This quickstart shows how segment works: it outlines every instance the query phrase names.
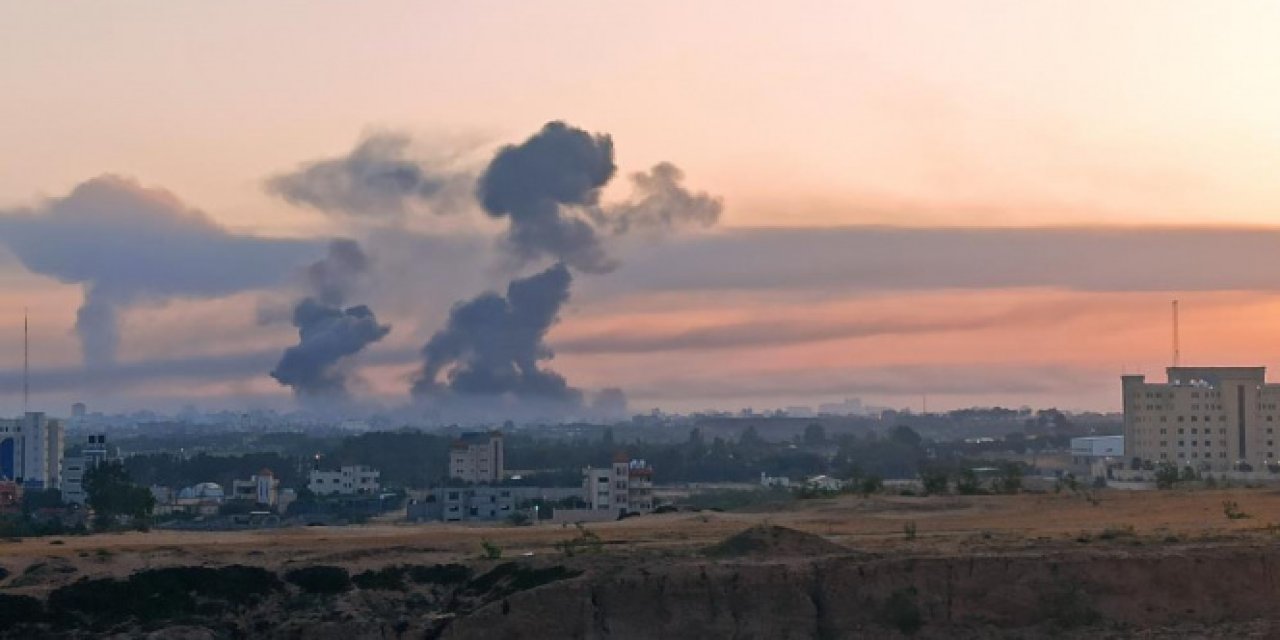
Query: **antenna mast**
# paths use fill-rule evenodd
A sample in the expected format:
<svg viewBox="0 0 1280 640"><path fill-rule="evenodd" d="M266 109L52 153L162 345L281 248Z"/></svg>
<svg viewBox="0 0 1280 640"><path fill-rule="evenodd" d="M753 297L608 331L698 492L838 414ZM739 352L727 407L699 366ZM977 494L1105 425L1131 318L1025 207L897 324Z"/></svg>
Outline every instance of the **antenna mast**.
<svg viewBox="0 0 1280 640"><path fill-rule="evenodd" d="M1173 367L1180 367L1179 319L1179 303L1176 299L1172 301L1172 311L1173 331L1172 335L1173 345Z"/></svg>
<svg viewBox="0 0 1280 640"><path fill-rule="evenodd" d="M25 416L29 409L29 326L28 311L24 307L24 331L23 354L24 358L23 365L23 412Z"/></svg>

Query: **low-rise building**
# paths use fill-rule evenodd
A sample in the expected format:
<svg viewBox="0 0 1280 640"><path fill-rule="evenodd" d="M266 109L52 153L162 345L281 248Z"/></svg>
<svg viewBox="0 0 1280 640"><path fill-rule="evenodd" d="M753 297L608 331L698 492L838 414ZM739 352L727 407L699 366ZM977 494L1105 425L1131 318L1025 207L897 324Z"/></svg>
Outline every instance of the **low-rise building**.
<svg viewBox="0 0 1280 640"><path fill-rule="evenodd" d="M493 520L506 518L531 502L553 503L571 499L575 502L581 500L582 492L579 488L533 487L522 486L518 487L453 487L434 489L422 498L411 502L407 507L407 518L412 521L436 520L449 522L475 520Z"/></svg>
<svg viewBox="0 0 1280 640"><path fill-rule="evenodd" d="M308 484L308 489L317 496L374 494L380 491L380 472L372 467L361 465L348 465L336 470L325 470L315 469L310 472Z"/></svg>
<svg viewBox="0 0 1280 640"><path fill-rule="evenodd" d="M232 484L232 499L250 501L256 504L272 507L278 506L279 500L279 481L271 470L263 468L259 473L254 475L248 480L234 480Z"/></svg>

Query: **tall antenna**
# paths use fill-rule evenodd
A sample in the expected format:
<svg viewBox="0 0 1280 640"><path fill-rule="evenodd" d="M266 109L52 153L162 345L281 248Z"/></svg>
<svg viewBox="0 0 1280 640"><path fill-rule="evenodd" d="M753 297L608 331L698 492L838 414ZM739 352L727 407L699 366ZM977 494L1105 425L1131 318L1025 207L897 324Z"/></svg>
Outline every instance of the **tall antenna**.
<svg viewBox="0 0 1280 640"><path fill-rule="evenodd" d="M1173 345L1173 367L1180 367L1179 319L1179 303L1176 299L1172 301L1172 313L1173 331L1172 335Z"/></svg>
<svg viewBox="0 0 1280 640"><path fill-rule="evenodd" d="M29 409L29 328L28 311L24 306L24 337L23 348L24 352L23 371L23 414L25 415Z"/></svg>

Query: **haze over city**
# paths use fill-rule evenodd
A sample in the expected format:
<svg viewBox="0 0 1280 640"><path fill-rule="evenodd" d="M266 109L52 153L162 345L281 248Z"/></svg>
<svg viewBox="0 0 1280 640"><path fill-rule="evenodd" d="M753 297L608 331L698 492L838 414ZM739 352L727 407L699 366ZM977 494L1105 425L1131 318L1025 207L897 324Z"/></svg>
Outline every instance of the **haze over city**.
<svg viewBox="0 0 1280 640"><path fill-rule="evenodd" d="M238 3L126 4L9 3L0 8L5 98L0 104L0 408L20 411L23 308L29 309L32 407L57 411L80 399L95 409L292 408L317 399L388 408L493 393L607 409L625 400L632 411L815 405L853 396L891 407L1031 406L1116 411L1119 373L1157 373L1170 363L1169 300L1181 299L1184 363L1274 365L1279 190L1273 173L1280 155L1277 5L1263 2L899 3L653 3L637 6L565 2L552 5L398 3L253 6ZM325 324L353 342L310 341L299 311L309 298ZM548 156L571 178L539 191ZM521 310L514 282L538 293Z"/></svg>

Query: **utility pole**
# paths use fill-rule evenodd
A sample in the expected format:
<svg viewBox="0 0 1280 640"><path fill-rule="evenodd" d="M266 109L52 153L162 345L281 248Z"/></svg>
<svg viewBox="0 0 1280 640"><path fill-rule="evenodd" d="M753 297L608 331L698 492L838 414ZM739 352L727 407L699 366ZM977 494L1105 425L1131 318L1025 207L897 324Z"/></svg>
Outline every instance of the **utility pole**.
<svg viewBox="0 0 1280 640"><path fill-rule="evenodd" d="M1172 301L1172 310L1173 332L1172 336L1173 344L1173 367L1180 367L1179 319L1179 303L1176 299Z"/></svg>
<svg viewBox="0 0 1280 640"><path fill-rule="evenodd" d="M23 372L23 415L25 416L29 409L29 317L28 310L24 308Z"/></svg>

